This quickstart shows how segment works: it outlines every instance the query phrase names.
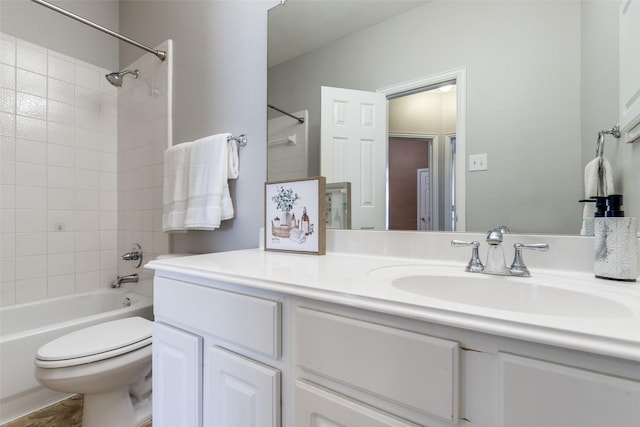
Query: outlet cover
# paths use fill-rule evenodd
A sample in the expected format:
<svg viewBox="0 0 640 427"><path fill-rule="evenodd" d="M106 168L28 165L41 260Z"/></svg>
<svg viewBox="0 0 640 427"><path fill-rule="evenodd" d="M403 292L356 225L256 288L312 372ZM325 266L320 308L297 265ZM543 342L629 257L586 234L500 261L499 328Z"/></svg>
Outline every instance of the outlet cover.
<svg viewBox="0 0 640 427"><path fill-rule="evenodd" d="M488 169L487 164L487 153L481 154L469 155L469 171L483 171Z"/></svg>

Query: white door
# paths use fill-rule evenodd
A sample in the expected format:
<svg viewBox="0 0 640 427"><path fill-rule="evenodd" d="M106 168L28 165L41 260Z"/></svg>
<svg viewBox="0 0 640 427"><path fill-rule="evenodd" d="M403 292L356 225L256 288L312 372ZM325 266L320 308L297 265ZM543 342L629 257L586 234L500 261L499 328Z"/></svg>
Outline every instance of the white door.
<svg viewBox="0 0 640 427"><path fill-rule="evenodd" d="M340 182L350 182L352 198L352 229L386 229L386 148L387 134L386 99L385 94L322 86L321 94L321 175L326 177L327 183Z"/></svg>
<svg viewBox="0 0 640 427"><path fill-rule="evenodd" d="M430 172L429 168L417 169L417 187L418 193L417 198L418 202L417 223L417 230L422 231L431 230L431 215Z"/></svg>
<svg viewBox="0 0 640 427"><path fill-rule="evenodd" d="M205 358L204 411L204 427L279 427L281 419L280 410L280 371L219 347L209 346L206 350Z"/></svg>
<svg viewBox="0 0 640 427"><path fill-rule="evenodd" d="M158 427L197 427L201 426L201 370L202 338L154 321L153 331L152 361L153 381L153 426Z"/></svg>

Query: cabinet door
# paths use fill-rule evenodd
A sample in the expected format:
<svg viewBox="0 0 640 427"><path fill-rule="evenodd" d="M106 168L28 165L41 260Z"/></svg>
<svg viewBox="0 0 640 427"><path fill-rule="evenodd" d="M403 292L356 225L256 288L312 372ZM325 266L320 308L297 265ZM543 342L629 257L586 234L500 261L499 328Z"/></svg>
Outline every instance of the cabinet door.
<svg viewBox="0 0 640 427"><path fill-rule="evenodd" d="M500 354L499 373L499 409L500 426L507 427L625 427L640 426L640 382L630 380L589 371L507 354Z"/></svg>
<svg viewBox="0 0 640 427"><path fill-rule="evenodd" d="M338 395L301 381L297 381L295 389L294 422L295 427L417 427L416 425L373 408L361 404L355 401Z"/></svg>
<svg viewBox="0 0 640 427"><path fill-rule="evenodd" d="M205 358L204 389L204 425L208 427L229 427L233 426L250 427L280 427L280 371L237 354L215 346L209 346L206 350Z"/></svg>
<svg viewBox="0 0 640 427"><path fill-rule="evenodd" d="M154 323L153 330L153 423L154 427L201 427L201 368L202 338L160 323Z"/></svg>

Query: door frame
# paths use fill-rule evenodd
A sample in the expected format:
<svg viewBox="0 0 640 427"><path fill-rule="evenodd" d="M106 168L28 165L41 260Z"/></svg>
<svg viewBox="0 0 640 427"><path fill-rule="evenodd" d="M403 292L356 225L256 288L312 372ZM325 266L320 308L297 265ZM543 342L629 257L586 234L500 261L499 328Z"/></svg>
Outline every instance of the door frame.
<svg viewBox="0 0 640 427"><path fill-rule="evenodd" d="M417 170L417 202L418 200L417 206L416 227L418 231L423 231L421 225L422 227L421 218L422 218L421 201L423 200L422 193L422 176L425 172L429 177L429 191L431 191L432 187L430 180L431 180L430 168L421 168ZM428 227L424 231L429 231L433 230L432 218L432 210L431 200L429 200L429 218ZM429 199L431 199L431 194L429 194Z"/></svg>
<svg viewBox="0 0 640 427"><path fill-rule="evenodd" d="M456 80L456 172L455 176L456 188L456 226L454 231L466 231L466 85L466 68L462 67L403 82L398 83L377 89L377 92L383 93L388 99L406 92L414 91L419 89L453 80Z"/></svg>

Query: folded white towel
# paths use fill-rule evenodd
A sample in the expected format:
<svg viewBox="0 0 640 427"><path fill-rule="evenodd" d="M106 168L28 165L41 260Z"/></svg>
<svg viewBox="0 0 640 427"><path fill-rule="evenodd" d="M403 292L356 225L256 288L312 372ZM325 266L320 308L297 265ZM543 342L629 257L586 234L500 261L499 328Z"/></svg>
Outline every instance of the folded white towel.
<svg viewBox="0 0 640 427"><path fill-rule="evenodd" d="M606 196L614 193L613 171L610 163L604 156L602 159L596 158L589 162L585 167L584 175L585 197L587 199L594 196ZM583 210L583 219L580 235L594 235L594 220L595 208L594 203L585 203Z"/></svg>
<svg viewBox="0 0 640 427"><path fill-rule="evenodd" d="M165 151L164 160L163 206L162 225L164 232L184 230L184 223L187 206L188 186L188 181L186 173L189 169L190 153L191 143L182 143L173 146Z"/></svg>
<svg viewBox="0 0 640 427"><path fill-rule="evenodd" d="M230 134L226 133L210 136L193 142L191 148L188 187L187 207L185 219L185 229L214 230L219 227L222 220L230 219L235 215L229 191L228 183L230 164L234 167L233 175L237 178L237 147L235 151L235 161L229 158L234 155L233 150L227 140Z"/></svg>

